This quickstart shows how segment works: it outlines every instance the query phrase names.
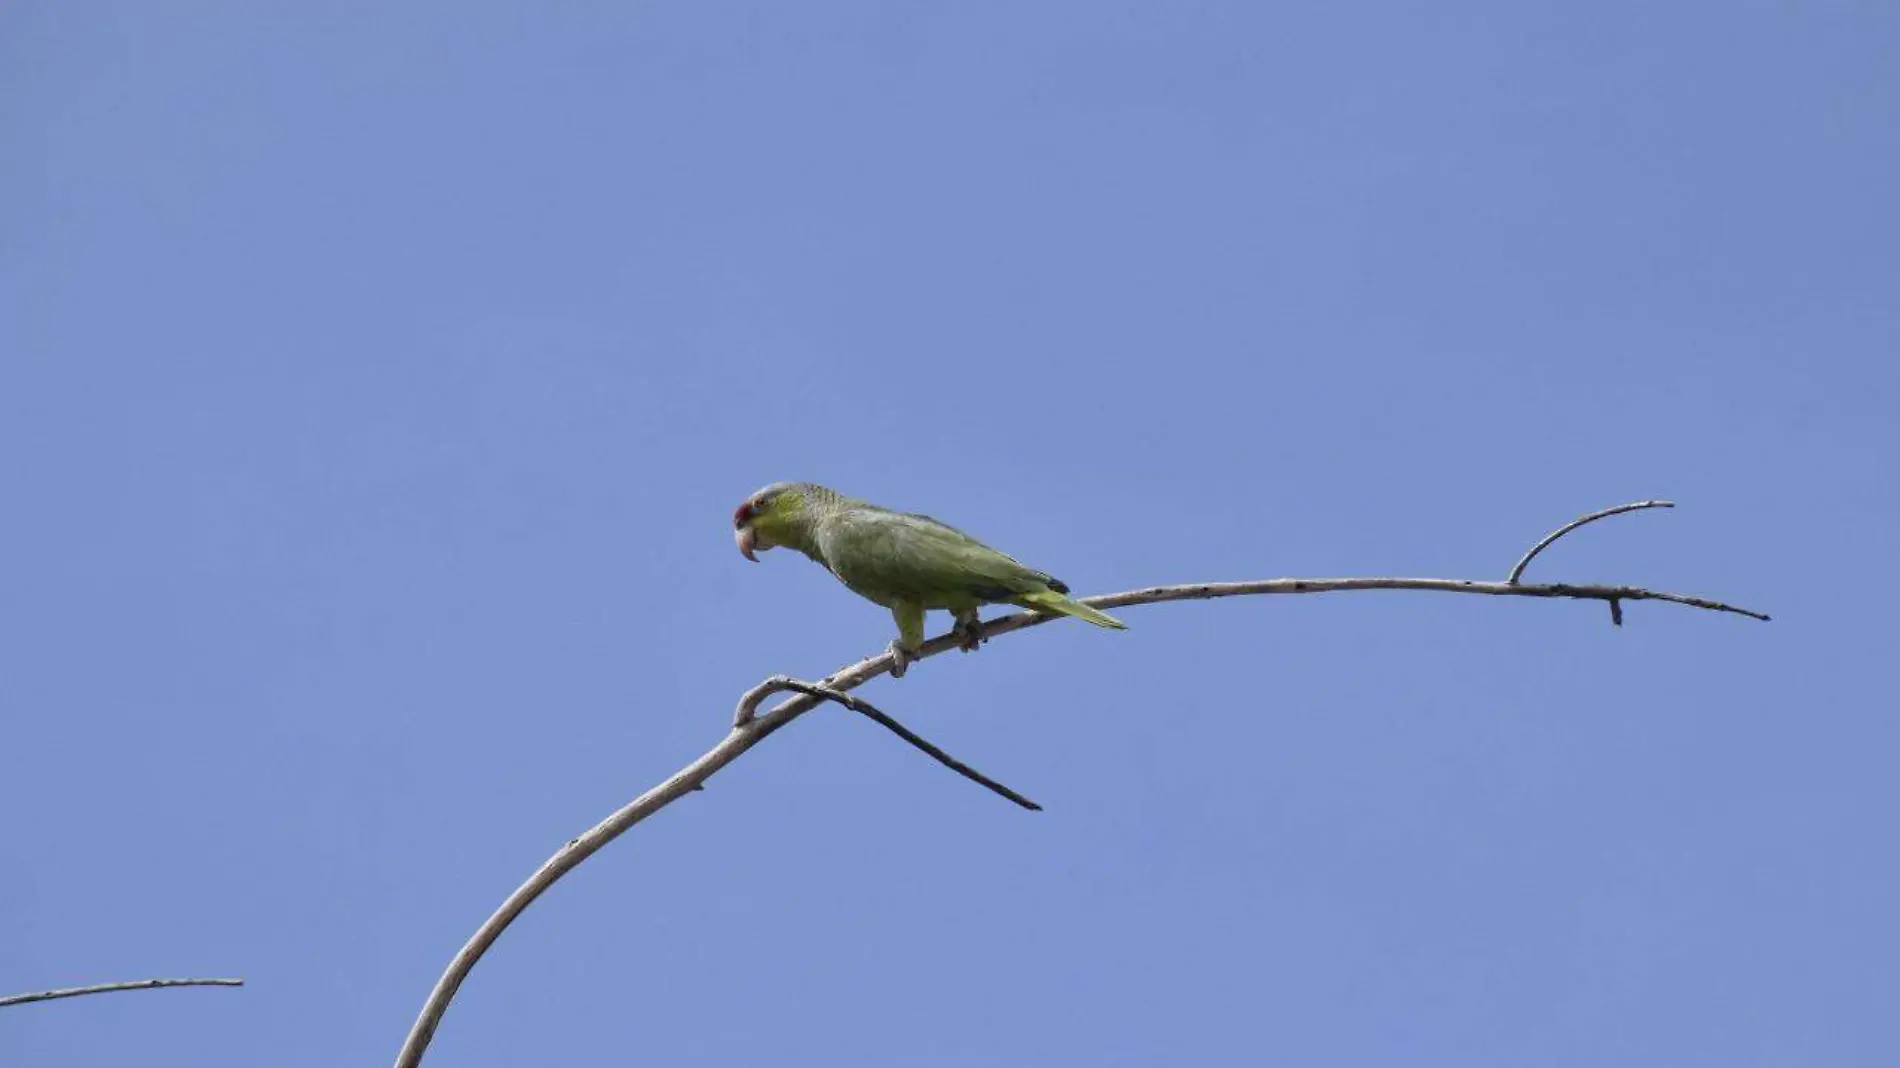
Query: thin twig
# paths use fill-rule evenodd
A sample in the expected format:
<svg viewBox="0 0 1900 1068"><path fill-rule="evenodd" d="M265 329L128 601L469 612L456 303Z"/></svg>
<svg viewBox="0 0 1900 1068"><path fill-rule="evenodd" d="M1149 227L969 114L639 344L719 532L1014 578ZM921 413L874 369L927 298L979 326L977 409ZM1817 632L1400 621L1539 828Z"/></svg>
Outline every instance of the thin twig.
<svg viewBox="0 0 1900 1068"><path fill-rule="evenodd" d="M73 988L59 989L0 997L0 1007L104 993L177 987L242 987L245 981L240 978L172 978L120 982Z"/></svg>
<svg viewBox="0 0 1900 1068"><path fill-rule="evenodd" d="M1042 806L958 760L866 701L831 688L780 675L770 677L760 686L748 691L735 718L749 718L762 698L774 692L793 691L835 702L876 722L948 768L1022 807L1032 811L1042 811Z"/></svg>
<svg viewBox="0 0 1900 1068"><path fill-rule="evenodd" d="M1530 562L1547 547L1568 533L1589 523L1608 517L1633 511L1654 508L1674 508L1674 502L1659 500L1646 500L1605 509L1585 515L1557 529L1533 546L1513 567L1506 580L1507 584L1516 585ZM1613 614L1617 612L1613 603Z"/></svg>
<svg viewBox="0 0 1900 1068"><path fill-rule="evenodd" d="M458 988L482 956L514 919L560 878L621 834L678 798L696 790L716 772L805 713L888 672L892 661L887 651L861 660L809 685L823 694L803 691L760 714L756 709L767 695L796 687L774 686L771 679L751 689L740 703L734 728L712 749L563 847L504 901L456 954L429 995L395 1062L396 1068L417 1068ZM1164 602L1275 594L1300 594L1361 590L1413 590L1506 596L1607 601L1620 616L1620 601L1656 600L1768 621L1767 615L1714 600L1630 586L1547 584L1446 579L1377 577L1369 578L1276 579L1257 581L1159 586L1081 599L1082 603L1103 609ZM1037 626L1060 617L1025 611L983 623L985 639ZM1668 506L1666 502L1640 502L1584 517L1547 537L1513 569L1513 580L1534 555L1565 532L1597 518L1637 508ZM926 642L913 660L929 658L958 647L961 638L947 632Z"/></svg>

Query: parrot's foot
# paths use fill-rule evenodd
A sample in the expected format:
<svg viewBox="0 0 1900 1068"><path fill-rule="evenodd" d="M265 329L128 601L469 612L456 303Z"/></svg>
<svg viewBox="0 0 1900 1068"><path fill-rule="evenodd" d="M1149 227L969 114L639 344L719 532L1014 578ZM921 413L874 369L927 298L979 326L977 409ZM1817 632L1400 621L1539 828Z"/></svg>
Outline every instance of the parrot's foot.
<svg viewBox="0 0 1900 1068"><path fill-rule="evenodd" d="M958 617L951 634L958 639L958 648L965 652L975 651L983 641L983 623L979 615L972 613L966 616Z"/></svg>
<svg viewBox="0 0 1900 1068"><path fill-rule="evenodd" d="M918 650L906 649L895 639L889 644L888 651L892 659L890 674L893 678L900 678L904 676L911 661L916 657Z"/></svg>

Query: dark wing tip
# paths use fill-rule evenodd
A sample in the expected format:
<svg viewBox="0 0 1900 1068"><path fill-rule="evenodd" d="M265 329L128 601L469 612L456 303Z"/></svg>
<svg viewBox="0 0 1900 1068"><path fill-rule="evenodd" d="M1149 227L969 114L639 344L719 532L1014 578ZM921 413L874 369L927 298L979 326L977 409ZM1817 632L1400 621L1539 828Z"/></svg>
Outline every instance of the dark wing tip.
<svg viewBox="0 0 1900 1068"><path fill-rule="evenodd" d="M1047 580L1049 588L1058 593L1067 595L1070 591L1069 586L1060 580L1050 577Z"/></svg>

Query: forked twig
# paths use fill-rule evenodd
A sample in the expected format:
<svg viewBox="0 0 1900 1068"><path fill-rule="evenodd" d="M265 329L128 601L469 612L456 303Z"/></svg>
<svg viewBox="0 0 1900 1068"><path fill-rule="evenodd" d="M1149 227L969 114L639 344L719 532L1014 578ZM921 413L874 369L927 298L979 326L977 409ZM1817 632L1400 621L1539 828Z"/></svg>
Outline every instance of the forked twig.
<svg viewBox="0 0 1900 1068"><path fill-rule="evenodd" d="M624 832L673 801L701 787L707 779L754 746L827 700L837 702L878 720L953 769L1002 793L1002 789L958 764L847 693L891 669L891 657L885 652L853 663L814 684L777 676L748 691L737 709L734 728L712 749L563 847L505 900L456 954L429 995L396 1060L396 1068L417 1068L454 994L482 956L514 919L562 876ZM1569 531L1601 518L1643 508L1672 506L1669 502L1645 501L1586 515L1547 536L1520 559L1506 581L1371 577L1367 578L1289 579L1161 586L1081 599L1083 604L1103 608L1236 596L1370 590L1416 590L1502 596L1596 600L1609 603L1614 621L1621 623L1621 601L1656 600L1767 621L1768 615L1705 598L1629 586L1520 583L1522 572L1536 555ZM986 639L1044 624L1058 617L1025 610L982 624ZM925 643L913 660L935 656L960 645L956 634L943 634ZM765 696L793 689L799 694L762 713L756 711Z"/></svg>
<svg viewBox="0 0 1900 1068"><path fill-rule="evenodd" d="M743 697L735 714L735 724L740 725L753 718L758 705L765 697L778 692L792 691L835 702L880 724L902 739L953 771L1028 810L1041 812L1042 806L963 763L867 702L838 690L781 675L770 677Z"/></svg>

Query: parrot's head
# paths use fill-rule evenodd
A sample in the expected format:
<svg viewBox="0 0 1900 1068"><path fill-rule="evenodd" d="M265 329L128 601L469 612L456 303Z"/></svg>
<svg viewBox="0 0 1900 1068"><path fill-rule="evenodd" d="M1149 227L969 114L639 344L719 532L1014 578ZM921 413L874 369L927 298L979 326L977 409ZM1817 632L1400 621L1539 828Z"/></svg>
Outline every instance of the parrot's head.
<svg viewBox="0 0 1900 1068"><path fill-rule="evenodd" d="M749 560L757 562L755 551L764 551L783 544L797 545L804 531L813 487L800 483L774 483L751 494L734 512L735 541L740 552Z"/></svg>

